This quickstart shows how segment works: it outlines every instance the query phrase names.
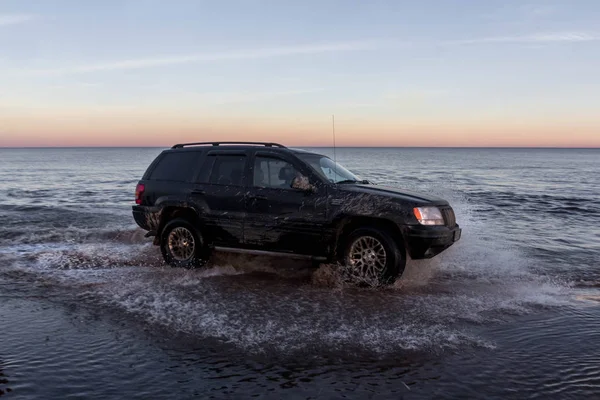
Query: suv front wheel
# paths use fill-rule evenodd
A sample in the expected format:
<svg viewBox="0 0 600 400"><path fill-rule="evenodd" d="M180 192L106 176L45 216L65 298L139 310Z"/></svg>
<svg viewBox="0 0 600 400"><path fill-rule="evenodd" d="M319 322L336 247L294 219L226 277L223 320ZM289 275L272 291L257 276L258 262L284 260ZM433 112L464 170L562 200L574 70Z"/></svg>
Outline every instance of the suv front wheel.
<svg viewBox="0 0 600 400"><path fill-rule="evenodd" d="M356 283L374 286L389 284L393 283L397 277L403 273L406 263L404 248L400 248L386 231L375 228L359 228L350 233L346 240L342 256L343 270L348 280Z"/></svg>
<svg viewBox="0 0 600 400"><path fill-rule="evenodd" d="M173 267L195 268L205 265L209 257L202 235L185 219L177 218L168 222L162 231L160 245L162 254L165 262Z"/></svg>

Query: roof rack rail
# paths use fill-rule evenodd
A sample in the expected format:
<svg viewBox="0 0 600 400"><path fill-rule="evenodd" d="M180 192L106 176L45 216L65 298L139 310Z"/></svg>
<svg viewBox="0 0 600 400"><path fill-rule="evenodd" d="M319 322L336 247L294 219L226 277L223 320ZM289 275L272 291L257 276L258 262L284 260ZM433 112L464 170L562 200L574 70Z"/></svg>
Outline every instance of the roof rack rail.
<svg viewBox="0 0 600 400"><path fill-rule="evenodd" d="M224 142L200 142L186 143L176 144L172 146L172 149L178 148L182 148L187 146L206 145L219 146L225 144L229 145L234 144L260 145L268 147L273 147L286 148L286 146L277 143L267 142L246 142L242 141L238 142L234 141L226 141Z"/></svg>

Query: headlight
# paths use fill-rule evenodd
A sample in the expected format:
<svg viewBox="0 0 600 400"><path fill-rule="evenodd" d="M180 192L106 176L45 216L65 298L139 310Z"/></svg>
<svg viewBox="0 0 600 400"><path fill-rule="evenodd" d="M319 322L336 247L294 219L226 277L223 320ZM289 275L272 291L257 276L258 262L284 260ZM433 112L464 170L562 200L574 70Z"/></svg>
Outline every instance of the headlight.
<svg viewBox="0 0 600 400"><path fill-rule="evenodd" d="M415 207L413 210L414 215L420 224L425 225L444 225L444 220L440 209L436 207Z"/></svg>

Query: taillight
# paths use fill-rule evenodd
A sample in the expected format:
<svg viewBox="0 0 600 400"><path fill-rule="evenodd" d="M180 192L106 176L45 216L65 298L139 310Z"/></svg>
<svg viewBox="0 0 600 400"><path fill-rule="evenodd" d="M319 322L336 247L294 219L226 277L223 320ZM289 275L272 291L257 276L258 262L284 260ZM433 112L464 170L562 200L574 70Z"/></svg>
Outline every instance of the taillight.
<svg viewBox="0 0 600 400"><path fill-rule="evenodd" d="M144 192L145 188L145 185L140 183L138 184L137 184L135 192L135 200L136 204L140 205L142 202L142 196Z"/></svg>

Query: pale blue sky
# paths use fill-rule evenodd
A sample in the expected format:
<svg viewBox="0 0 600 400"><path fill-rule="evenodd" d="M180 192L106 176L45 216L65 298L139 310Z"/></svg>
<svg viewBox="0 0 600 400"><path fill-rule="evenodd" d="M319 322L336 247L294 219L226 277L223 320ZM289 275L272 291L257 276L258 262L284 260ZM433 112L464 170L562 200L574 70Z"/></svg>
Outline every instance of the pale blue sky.
<svg viewBox="0 0 600 400"><path fill-rule="evenodd" d="M334 113L364 120L384 118L391 123L428 120L451 121L526 120L537 126L547 118L566 124L600 126L600 1L480 1L470 0L388 1L182 0L165 1L151 0L91 1L68 0L0 0L0 115L12 129L0 127L0 142L16 132L32 132L36 127L24 128L25 115L46 121L52 113L80 117L86 113L131 110L186 116L198 111L234 117L280 114L293 119Z"/></svg>

